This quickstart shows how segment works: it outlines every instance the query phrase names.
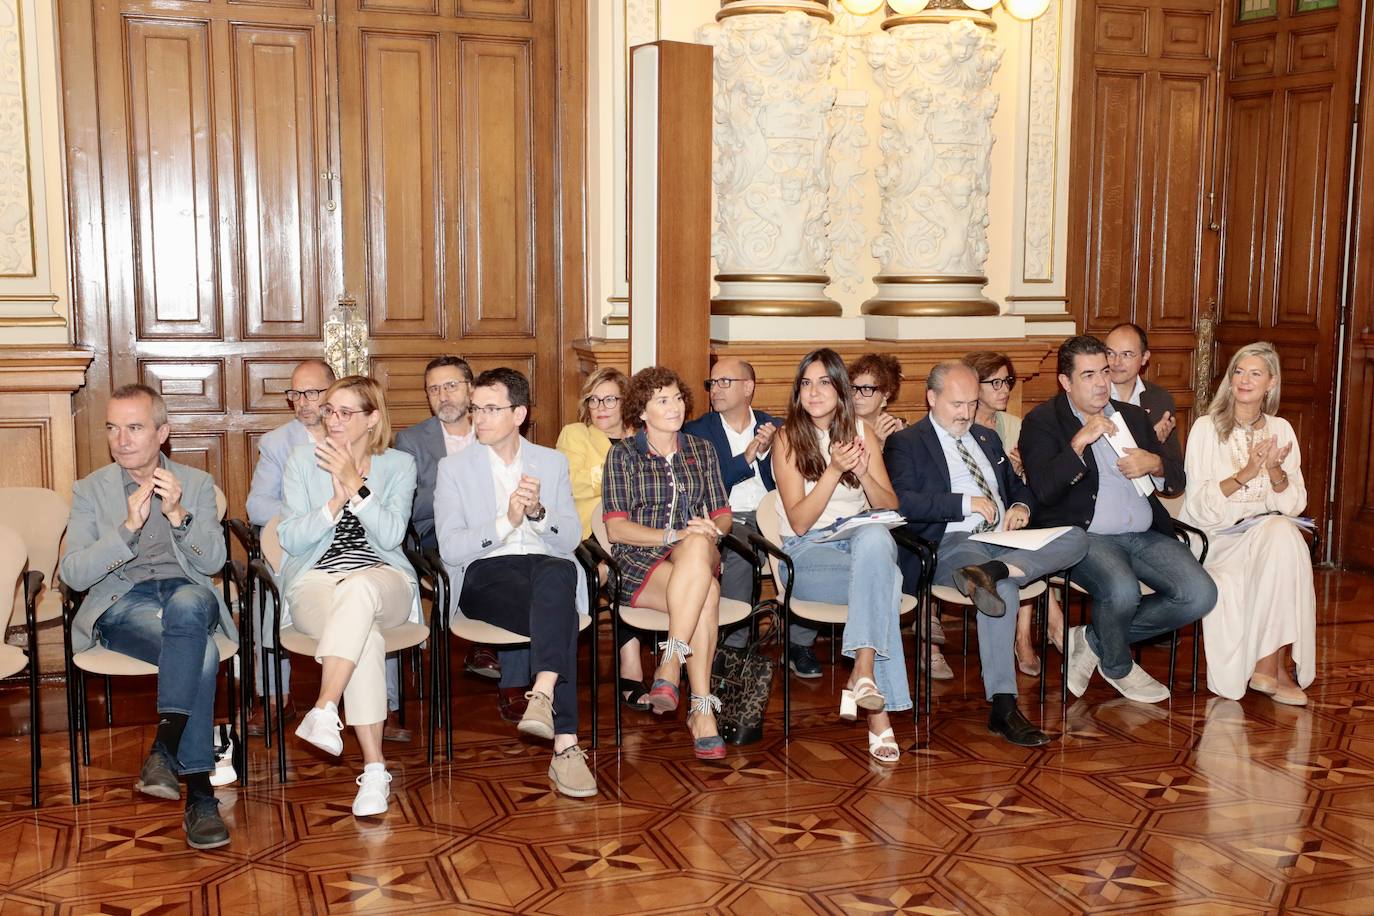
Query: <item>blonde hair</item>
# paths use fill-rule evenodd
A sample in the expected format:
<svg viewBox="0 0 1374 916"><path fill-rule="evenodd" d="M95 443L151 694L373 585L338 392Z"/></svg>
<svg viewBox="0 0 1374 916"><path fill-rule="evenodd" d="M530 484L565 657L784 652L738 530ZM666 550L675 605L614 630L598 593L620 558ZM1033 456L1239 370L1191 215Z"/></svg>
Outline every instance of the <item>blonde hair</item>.
<svg viewBox="0 0 1374 916"><path fill-rule="evenodd" d="M582 387L579 397L578 408L578 420L585 425L591 426L592 420L587 400L598 386L607 381L614 381L619 389L622 406L626 398L629 380L623 372L613 367L604 367L599 369L589 377ZM625 417L622 412L622 424Z"/></svg>
<svg viewBox="0 0 1374 916"><path fill-rule="evenodd" d="M373 378L360 375L353 375L334 381L323 396L326 403L334 393L341 391L350 391L357 397L361 409L368 413L375 412L379 414L379 420L369 433L368 450L371 455L379 455L385 452L389 446L391 438L391 426L382 388Z"/></svg>
<svg viewBox="0 0 1374 916"><path fill-rule="evenodd" d="M1279 406L1281 385L1281 370L1279 356L1273 344L1266 341L1259 341L1242 347L1232 356L1223 379L1211 401L1207 413L1211 418L1219 439L1224 442L1229 439L1236 426L1235 403L1231 379L1240 361L1250 357L1257 357L1265 363L1274 381L1274 385L1267 393L1261 409L1264 415L1276 415Z"/></svg>

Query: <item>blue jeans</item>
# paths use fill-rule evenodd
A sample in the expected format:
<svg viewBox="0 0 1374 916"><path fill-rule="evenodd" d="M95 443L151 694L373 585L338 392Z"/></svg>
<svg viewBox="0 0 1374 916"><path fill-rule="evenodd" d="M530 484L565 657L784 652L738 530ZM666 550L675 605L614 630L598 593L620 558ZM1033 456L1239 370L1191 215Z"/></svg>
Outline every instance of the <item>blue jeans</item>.
<svg viewBox="0 0 1374 916"><path fill-rule="evenodd" d="M1106 678L1121 678L1133 668L1130 645L1169 633L1196 621L1212 609L1217 597L1216 585L1183 542L1153 530L1143 532L1106 535L1088 534L1088 552L1072 571L1072 581L1085 587L1093 601L1092 617L1085 633L1089 647L1100 657L1099 669ZM1156 594L1142 597L1139 583L1148 584Z"/></svg>
<svg viewBox="0 0 1374 916"><path fill-rule="evenodd" d="M818 544L819 532L784 539L783 549L792 556L797 570L793 596L801 599L848 605L849 613L843 634L843 654L852 659L859 648L875 649L874 681L885 699L888 713L912 709L899 618L901 591L901 573L897 564L897 547L887 529L878 525L863 526L850 540Z"/></svg>
<svg viewBox="0 0 1374 916"><path fill-rule="evenodd" d="M176 756L181 775L209 772L215 769L212 736L217 675L220 660L217 647L211 635L218 623L219 611L214 592L183 577L140 582L101 615L96 624L96 637L104 647L158 666L157 712L186 715L188 719Z"/></svg>
<svg viewBox="0 0 1374 916"><path fill-rule="evenodd" d="M954 587L954 573L961 567L997 560L1021 570L1023 575L999 580L997 591L1006 608L1005 616L993 617L980 613L976 614L979 652L986 697L989 701L997 694L1017 694L1014 652L1015 632L1020 588L1045 576L1071 567L1085 556L1089 538L1082 529L1073 528L1040 549L1034 551L1008 548L969 539L970 532L953 532L945 535L939 545L935 584Z"/></svg>

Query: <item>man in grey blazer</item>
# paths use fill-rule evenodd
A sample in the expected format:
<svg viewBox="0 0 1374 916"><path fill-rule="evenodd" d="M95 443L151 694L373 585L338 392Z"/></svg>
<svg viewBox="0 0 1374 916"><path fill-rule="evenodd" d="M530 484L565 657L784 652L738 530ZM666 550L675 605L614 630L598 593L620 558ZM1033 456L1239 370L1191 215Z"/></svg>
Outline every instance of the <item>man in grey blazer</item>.
<svg viewBox="0 0 1374 916"><path fill-rule="evenodd" d="M215 765L212 733L219 653L211 634L218 628L237 641L235 625L210 577L222 569L226 556L212 479L202 471L170 461L160 452L170 433L164 400L148 386L133 384L115 389L107 406L106 431L113 462L76 483L60 572L69 588L87 592L72 623L72 650L79 653L97 644L158 666L158 731L135 788L146 795L173 800L180 799L179 773L188 786L184 824L188 846L198 849L216 848L230 843L209 779Z"/></svg>
<svg viewBox="0 0 1374 916"><path fill-rule="evenodd" d="M1147 335L1143 328L1130 321L1115 326L1103 340L1107 350L1109 373L1112 386L1111 396L1116 400L1140 407L1145 411L1168 458L1181 464L1183 460L1182 449L1177 431L1175 402L1172 394L1161 386L1144 378L1142 372L1149 362L1150 355ZM1175 490L1162 490L1165 496L1177 496L1183 492L1183 482Z"/></svg>
<svg viewBox="0 0 1374 916"><path fill-rule="evenodd" d="M440 461L434 499L440 552L448 570L457 604L450 611L529 637L533 687L526 693L527 707L517 726L522 733L554 742L549 776L558 792L577 798L596 795L596 783L578 743L576 674L579 615L586 614L588 599L583 571L572 555L581 537L581 522L575 506L566 458L559 452L530 443L519 434L531 404L528 379L511 368L484 371L474 382L471 407L478 444Z"/></svg>

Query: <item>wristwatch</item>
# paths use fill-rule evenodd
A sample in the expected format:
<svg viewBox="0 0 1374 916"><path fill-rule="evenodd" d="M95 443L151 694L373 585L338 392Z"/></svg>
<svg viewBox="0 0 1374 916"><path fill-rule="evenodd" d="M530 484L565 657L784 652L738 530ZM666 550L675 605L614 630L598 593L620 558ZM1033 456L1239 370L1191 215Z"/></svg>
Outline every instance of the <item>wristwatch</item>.
<svg viewBox="0 0 1374 916"><path fill-rule="evenodd" d="M175 528L174 530L181 532L188 530L193 520L192 512L186 511L182 523Z"/></svg>
<svg viewBox="0 0 1374 916"><path fill-rule="evenodd" d="M358 502L369 497L371 493L365 482L358 490L354 497Z"/></svg>
<svg viewBox="0 0 1374 916"><path fill-rule="evenodd" d="M547 511L545 506L541 505L537 514L533 515L527 514L526 519L532 522L540 522L546 517Z"/></svg>

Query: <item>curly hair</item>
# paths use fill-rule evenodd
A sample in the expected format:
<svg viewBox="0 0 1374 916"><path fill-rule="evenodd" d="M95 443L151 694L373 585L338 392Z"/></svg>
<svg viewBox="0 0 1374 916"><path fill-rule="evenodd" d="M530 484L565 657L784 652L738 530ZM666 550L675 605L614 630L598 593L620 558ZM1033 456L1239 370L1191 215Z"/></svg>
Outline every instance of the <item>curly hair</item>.
<svg viewBox="0 0 1374 916"><path fill-rule="evenodd" d="M900 361L893 354L879 353L868 353L857 358L846 368L851 381L859 375L864 374L872 375L879 389L889 402L895 401L901 388L902 374Z"/></svg>
<svg viewBox="0 0 1374 916"><path fill-rule="evenodd" d="M644 425L641 417L648 403L658 390L676 385L683 398L684 404L684 417L691 417L694 404L691 390L675 370L661 366L654 366L639 371L630 379L622 409L622 423L641 429Z"/></svg>
<svg viewBox="0 0 1374 916"><path fill-rule="evenodd" d="M963 357L962 362L974 371L978 376L980 383L990 378L1000 369L1005 367L1010 377L1014 379L1016 375L1012 362L1009 356L1003 353L992 351L980 351L967 354Z"/></svg>
<svg viewBox="0 0 1374 916"><path fill-rule="evenodd" d="M593 391L604 382L610 381L616 384L623 402L626 396L629 381L623 372L613 367L602 367L590 376L583 385L579 396L578 421L586 425L592 425L592 417L587 402Z"/></svg>

